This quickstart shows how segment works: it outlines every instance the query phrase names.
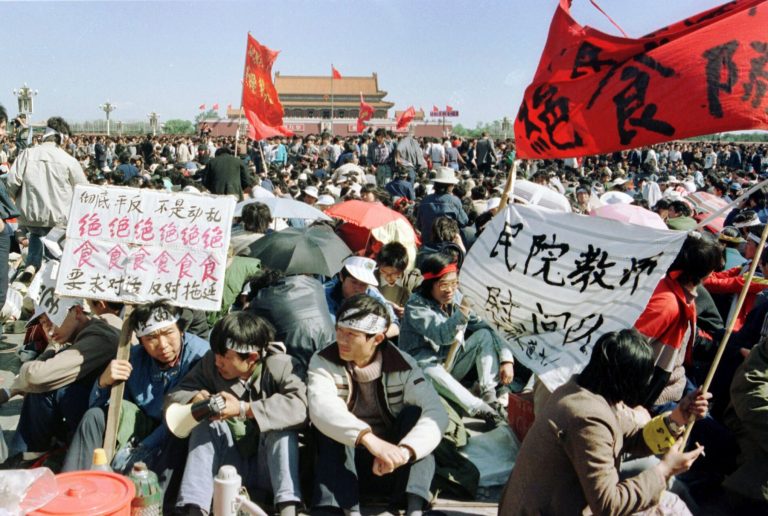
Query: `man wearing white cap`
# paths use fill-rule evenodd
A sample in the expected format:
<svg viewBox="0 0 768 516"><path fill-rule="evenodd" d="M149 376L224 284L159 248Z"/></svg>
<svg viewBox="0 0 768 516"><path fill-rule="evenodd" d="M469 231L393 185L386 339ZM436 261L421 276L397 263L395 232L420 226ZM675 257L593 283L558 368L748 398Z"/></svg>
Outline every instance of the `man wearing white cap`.
<svg viewBox="0 0 768 516"><path fill-rule="evenodd" d="M452 192L454 187L459 181L453 169L446 167L442 167L437 170L436 176L432 181L434 185L434 193L425 196L419 205L416 227L420 231L423 244L428 246L432 244L432 225L435 219L441 216L448 216L456 220L461 228L469 224L469 219L463 208L460 200Z"/></svg>
<svg viewBox="0 0 768 516"><path fill-rule="evenodd" d="M181 310L161 301L135 307L129 318L131 327L141 345L131 347L129 360L112 360L95 382L90 397L90 409L84 414L70 445L62 468L63 472L89 469L94 449L101 447L106 426L106 412L111 386L122 381L126 382L122 409L121 426L118 432L118 450L112 467L126 473L136 461L144 461L152 471L157 473L165 491L174 472L181 469L186 455L186 442L174 438L163 421L163 408L164 396L175 387L210 348L208 342L195 335L183 331L179 325ZM131 436L130 441L123 438L126 434Z"/></svg>
<svg viewBox="0 0 768 516"><path fill-rule="evenodd" d="M407 505L407 516L419 516L430 497L429 491L435 469L433 454L448 423L448 418L434 389L424 376L416 361L387 340L384 333L390 322L389 312L384 304L365 294L358 294L345 300L340 309L336 325L336 342L315 354L310 362L308 389L310 419L316 429L318 455L313 506L342 508L348 516L360 515L360 494L364 492L380 495L389 495L393 505Z"/></svg>
<svg viewBox="0 0 768 516"><path fill-rule="evenodd" d="M42 326L49 338L49 345L36 359L23 364L11 387L11 391L26 393L22 407L18 427L10 446L10 456L22 454L24 459L31 459L42 454L50 449L52 438L62 439L61 426L66 426L65 434L73 431L87 409L90 392L96 378L116 353L122 320L111 313L93 318L86 310L84 301L80 299L69 306L65 313L57 313L52 319L46 311L58 310L57 305L64 304L64 300L55 299L48 303L38 314Z"/></svg>
<svg viewBox="0 0 768 516"><path fill-rule="evenodd" d="M325 283L326 298L331 316L334 321L339 308L344 301L354 295L365 293L378 300L387 307L392 322L385 332L388 339L399 335L399 322L392 307L378 290L378 281L374 273L377 264L373 259L357 256L351 256L344 260L342 269L334 278Z"/></svg>
<svg viewBox="0 0 768 516"><path fill-rule="evenodd" d="M302 201L310 206L314 206L318 199L319 193L317 187L313 186L307 186L302 190L303 194Z"/></svg>

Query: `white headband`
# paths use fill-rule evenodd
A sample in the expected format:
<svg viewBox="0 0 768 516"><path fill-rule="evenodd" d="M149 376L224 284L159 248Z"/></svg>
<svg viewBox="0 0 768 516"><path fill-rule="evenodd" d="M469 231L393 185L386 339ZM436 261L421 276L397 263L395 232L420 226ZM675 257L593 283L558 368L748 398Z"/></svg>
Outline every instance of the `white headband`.
<svg viewBox="0 0 768 516"><path fill-rule="evenodd" d="M178 317L172 314L168 311L162 308L156 308L150 315L148 319L145 323L138 323L135 332L137 338L148 335L158 330L174 324L178 321Z"/></svg>
<svg viewBox="0 0 768 516"><path fill-rule="evenodd" d="M225 342L226 349L229 349L239 353L252 353L261 351L261 349L258 345L254 344L245 344L228 338Z"/></svg>
<svg viewBox="0 0 768 516"><path fill-rule="evenodd" d="M44 140L51 136L56 136L56 135L60 136L62 142L64 141L65 137L65 135L56 130L49 127L46 127L45 131L42 138Z"/></svg>
<svg viewBox="0 0 768 516"><path fill-rule="evenodd" d="M373 335L383 333L387 330L387 323L385 318L369 313L361 317L355 317L355 315L360 313L362 309L352 309L345 312L339 316L336 323L337 327L355 330L369 335Z"/></svg>

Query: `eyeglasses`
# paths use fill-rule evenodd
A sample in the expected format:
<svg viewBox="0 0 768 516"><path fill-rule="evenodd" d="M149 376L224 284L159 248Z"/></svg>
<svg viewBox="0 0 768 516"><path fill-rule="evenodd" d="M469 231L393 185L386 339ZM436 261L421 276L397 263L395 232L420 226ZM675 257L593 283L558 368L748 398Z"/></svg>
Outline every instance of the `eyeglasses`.
<svg viewBox="0 0 768 516"><path fill-rule="evenodd" d="M446 282L441 281L437 283L439 290L443 292L450 292L458 288L459 284L459 280L454 280L452 281L444 281Z"/></svg>

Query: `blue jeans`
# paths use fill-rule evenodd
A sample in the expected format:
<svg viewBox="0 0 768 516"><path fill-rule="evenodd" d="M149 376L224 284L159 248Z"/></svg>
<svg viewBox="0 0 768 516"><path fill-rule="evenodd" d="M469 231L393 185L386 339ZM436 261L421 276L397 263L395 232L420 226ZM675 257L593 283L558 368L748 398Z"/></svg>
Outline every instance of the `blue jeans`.
<svg viewBox="0 0 768 516"><path fill-rule="evenodd" d="M315 465L315 489L312 507L334 507L349 510L359 510L360 493L380 495L389 494L393 505L403 505L406 493L416 495L427 501L431 499L429 491L435 470L435 460L431 454L417 461L400 467L390 474L380 477L373 475L372 469L374 458L365 447L359 446L355 448L346 446L316 431L318 456ZM385 436L377 436L393 444L398 443L417 423L421 415L421 408L407 405L398 415Z"/></svg>
<svg viewBox="0 0 768 516"><path fill-rule="evenodd" d="M29 235L29 245L27 257L25 263L26 266L33 265L38 272L41 267L45 248L41 238L45 236L52 228L36 227L27 228Z"/></svg>
<svg viewBox="0 0 768 516"><path fill-rule="evenodd" d="M298 433L294 431L273 431L262 433L259 438L259 446L256 455L252 457L244 457L237 448L227 423L220 421L199 424L192 432L189 441L189 451L176 506L180 507L192 503L208 512L213 498L213 480L222 465L233 465L243 479L243 485L249 488L272 490L275 503L300 502Z"/></svg>
<svg viewBox="0 0 768 516"><path fill-rule="evenodd" d="M8 223L5 223L5 227L0 233L0 308L2 308L6 300L9 281L9 266L8 259L11 245L11 241L14 231ZM0 325L0 333L2 332L2 328Z"/></svg>
<svg viewBox="0 0 768 516"><path fill-rule="evenodd" d="M74 432L81 419L88 408L89 398L95 379L94 374L53 391L42 393L27 393L23 402L18 426L10 445L9 456L25 452L44 452L50 449L52 437L57 437L68 441L68 436Z"/></svg>

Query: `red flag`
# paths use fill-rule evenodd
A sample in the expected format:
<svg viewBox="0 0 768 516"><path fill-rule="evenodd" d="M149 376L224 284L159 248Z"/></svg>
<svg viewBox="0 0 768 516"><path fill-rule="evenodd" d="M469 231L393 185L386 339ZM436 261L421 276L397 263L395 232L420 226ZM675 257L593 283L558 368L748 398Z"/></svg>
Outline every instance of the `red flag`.
<svg viewBox="0 0 768 516"><path fill-rule="evenodd" d="M248 117L249 125L247 134L249 139L256 140L262 140L267 138L271 138L275 136L291 136L294 134L281 125L279 126L270 126L262 121L255 113L251 112L251 116Z"/></svg>
<svg viewBox="0 0 768 516"><path fill-rule="evenodd" d="M446 107L446 111L448 112L452 112L453 110L453 108L452 107L447 105Z"/></svg>
<svg viewBox="0 0 768 516"><path fill-rule="evenodd" d="M199 110L201 110L201 111L206 109L206 104L202 104L199 106Z"/></svg>
<svg viewBox="0 0 768 516"><path fill-rule="evenodd" d="M283 127L283 108L280 102L271 77L271 69L278 52L262 45L249 34L248 38L243 86L242 103L244 113L250 124L249 136L255 139L261 139L281 134L289 135L293 134ZM276 130L278 134L270 134Z"/></svg>
<svg viewBox="0 0 768 516"><path fill-rule="evenodd" d="M415 110L413 106L411 106L402 113L399 118L398 116L396 128L399 130L404 128L408 126L408 124L412 121L415 116Z"/></svg>
<svg viewBox="0 0 768 516"><path fill-rule="evenodd" d="M365 121L372 120L374 113L374 109L372 105L368 104L364 101L362 93L360 93L360 104L359 115L357 121L357 132L360 133L364 130L365 125Z"/></svg>
<svg viewBox="0 0 768 516"><path fill-rule="evenodd" d="M216 111L219 109L219 105L220 104L216 103L214 105L213 103L212 109Z"/></svg>
<svg viewBox="0 0 768 516"><path fill-rule="evenodd" d="M339 71L332 65L332 78L335 79L342 79L342 77Z"/></svg>
<svg viewBox="0 0 768 516"><path fill-rule="evenodd" d="M737 0L696 15L638 39L615 37L578 24L569 13L570 0L560 0L536 74L526 91L514 125L518 156L522 158L561 158L597 154L711 133L754 128L768 128L768 98L765 94L765 63L767 59L765 29L768 25L768 6L764 0Z"/></svg>
<svg viewBox="0 0 768 516"><path fill-rule="evenodd" d="M439 108L435 105L433 105L432 110L434 112L439 112Z"/></svg>

